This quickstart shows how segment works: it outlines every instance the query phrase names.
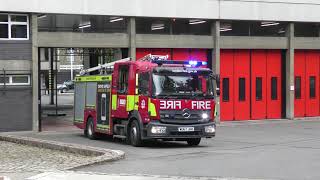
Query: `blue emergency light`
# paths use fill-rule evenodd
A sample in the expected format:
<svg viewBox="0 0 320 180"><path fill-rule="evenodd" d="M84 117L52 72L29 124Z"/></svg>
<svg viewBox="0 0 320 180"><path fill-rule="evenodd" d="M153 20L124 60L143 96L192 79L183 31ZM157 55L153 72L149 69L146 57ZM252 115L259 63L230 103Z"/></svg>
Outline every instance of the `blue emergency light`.
<svg viewBox="0 0 320 180"><path fill-rule="evenodd" d="M196 67L203 66L207 65L207 62L203 61L198 61L192 60L188 61L180 60L153 60L152 63L155 63L159 65L168 64L175 64L188 65L192 67Z"/></svg>

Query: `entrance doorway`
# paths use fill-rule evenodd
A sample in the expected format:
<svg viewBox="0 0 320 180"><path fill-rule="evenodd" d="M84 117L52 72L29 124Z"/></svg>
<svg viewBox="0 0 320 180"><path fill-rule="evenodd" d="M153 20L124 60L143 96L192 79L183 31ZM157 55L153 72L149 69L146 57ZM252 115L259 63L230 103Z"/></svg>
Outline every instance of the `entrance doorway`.
<svg viewBox="0 0 320 180"><path fill-rule="evenodd" d="M43 47L39 49L39 98L40 102L39 113L39 131L65 131L76 130L77 128L73 126L74 112L73 114L74 102L74 79L79 73L81 69L85 69L97 66L100 64L111 62L117 59L128 56L128 49L112 48L49 48Z"/></svg>

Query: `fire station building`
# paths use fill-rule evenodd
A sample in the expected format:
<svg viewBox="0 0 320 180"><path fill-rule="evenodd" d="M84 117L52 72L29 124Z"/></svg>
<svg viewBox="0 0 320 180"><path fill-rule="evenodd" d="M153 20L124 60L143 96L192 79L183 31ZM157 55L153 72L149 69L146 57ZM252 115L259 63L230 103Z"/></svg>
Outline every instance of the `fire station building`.
<svg viewBox="0 0 320 180"><path fill-rule="evenodd" d="M174 60L192 60L207 61L208 65L215 73L220 74L220 95L217 99L219 110L218 120L223 121L273 119L295 119L320 116L320 1L314 0L154 0L0 0L0 131L27 130L38 130L41 117L41 95L42 77L48 69L50 59L54 58L65 49L73 48L83 52L88 52L83 58L83 67L93 67L102 62L98 52L112 51L114 59L128 57L139 58L149 53L168 56ZM59 65L59 60L50 65ZM69 55L67 50L63 56Z"/></svg>

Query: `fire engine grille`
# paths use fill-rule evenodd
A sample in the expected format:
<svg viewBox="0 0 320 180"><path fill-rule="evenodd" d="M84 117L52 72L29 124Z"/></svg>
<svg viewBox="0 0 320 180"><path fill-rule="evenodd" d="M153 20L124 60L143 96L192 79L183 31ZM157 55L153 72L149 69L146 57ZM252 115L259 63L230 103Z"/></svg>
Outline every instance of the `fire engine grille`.
<svg viewBox="0 0 320 180"><path fill-rule="evenodd" d="M203 113L207 113L209 114L211 112L199 110L189 110L186 115L186 111L182 110L160 110L160 118L162 123L177 124L196 124L203 123L202 116Z"/></svg>

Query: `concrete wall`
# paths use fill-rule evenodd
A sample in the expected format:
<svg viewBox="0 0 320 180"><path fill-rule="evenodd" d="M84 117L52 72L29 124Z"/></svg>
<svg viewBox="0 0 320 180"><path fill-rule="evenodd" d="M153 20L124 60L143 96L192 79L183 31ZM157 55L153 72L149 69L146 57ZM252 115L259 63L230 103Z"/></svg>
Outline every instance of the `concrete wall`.
<svg viewBox="0 0 320 180"><path fill-rule="evenodd" d="M39 32L39 46L44 47L121 47L125 48L129 46L128 37L126 34L104 34L86 33L44 32ZM186 35L166 35L136 34L136 47L139 48L204 48L211 49L214 47L212 36ZM231 36L222 36L220 42L221 49L287 49L287 37L263 37ZM312 44L319 44L320 40L316 39L316 40L311 41L309 47L312 47Z"/></svg>
<svg viewBox="0 0 320 180"><path fill-rule="evenodd" d="M32 44L31 46L31 41L28 40L24 41L25 40L19 41L8 41L0 40L0 61L3 60L31 60L32 58L31 50Z"/></svg>
<svg viewBox="0 0 320 180"><path fill-rule="evenodd" d="M25 87L13 88L7 87L4 91L3 86L0 86L0 123L0 132L7 131L21 131L32 130L32 105L31 107L32 101L32 91L31 87Z"/></svg>
<svg viewBox="0 0 320 180"><path fill-rule="evenodd" d="M105 33L82 33L62 32L39 32L38 35L38 46L41 47L84 47L88 48L95 47L101 47L105 48L110 47L116 47L120 48L124 47L128 47L128 36L127 34L117 33L103 34Z"/></svg>
<svg viewBox="0 0 320 180"><path fill-rule="evenodd" d="M32 90L31 85L27 87L15 86L8 86L7 85L5 89L4 86L0 86L0 132L5 131L32 130ZM0 40L0 76L2 76L2 69L6 69L6 74L30 74L32 67L32 35L30 32L29 36L29 40Z"/></svg>
<svg viewBox="0 0 320 180"><path fill-rule="evenodd" d="M251 20L264 20L287 21L297 21L320 22L320 2L317 0L66 0L0 0L0 11L21 12L51 13L66 14L81 14L104 15L131 16L160 17L192 18L215 19L228 19Z"/></svg>

